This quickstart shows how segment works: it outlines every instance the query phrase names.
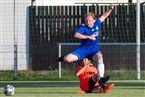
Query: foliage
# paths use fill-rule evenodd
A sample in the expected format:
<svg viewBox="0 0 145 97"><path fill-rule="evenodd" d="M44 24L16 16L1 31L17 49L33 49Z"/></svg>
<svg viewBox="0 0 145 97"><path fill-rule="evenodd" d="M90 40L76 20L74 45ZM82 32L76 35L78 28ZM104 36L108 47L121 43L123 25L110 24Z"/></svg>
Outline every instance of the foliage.
<svg viewBox="0 0 145 97"><path fill-rule="evenodd" d="M16 80L21 81L46 81L57 80L55 81L60 80L71 81L76 80L77 82L78 78L75 75L73 70L66 70L62 69L61 74L61 79L59 79L58 74L58 70L38 71L34 71L30 70L26 71L18 71L17 78ZM107 70L105 74L105 75L109 75L111 80L136 80L136 71L132 70L127 70L123 69L125 70L121 69L123 70L117 70L119 71L115 70L114 71L112 70ZM14 80L14 72L12 71L0 71L0 81L10 81ZM141 79L144 80L145 80L145 71L142 71L141 74Z"/></svg>

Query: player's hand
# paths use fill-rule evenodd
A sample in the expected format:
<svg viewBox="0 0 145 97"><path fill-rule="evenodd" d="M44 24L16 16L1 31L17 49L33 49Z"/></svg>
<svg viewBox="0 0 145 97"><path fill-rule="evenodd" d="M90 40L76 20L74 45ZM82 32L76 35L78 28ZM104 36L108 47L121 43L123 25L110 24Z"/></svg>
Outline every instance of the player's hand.
<svg viewBox="0 0 145 97"><path fill-rule="evenodd" d="M112 4L110 4L109 9L112 10L114 9L114 5Z"/></svg>
<svg viewBox="0 0 145 97"><path fill-rule="evenodd" d="M87 63L89 64L85 64L86 67L93 66L91 63Z"/></svg>
<svg viewBox="0 0 145 97"><path fill-rule="evenodd" d="M94 41L95 40L97 39L93 36L88 36L88 38Z"/></svg>
<svg viewBox="0 0 145 97"><path fill-rule="evenodd" d="M89 63L88 66L93 66L93 64Z"/></svg>

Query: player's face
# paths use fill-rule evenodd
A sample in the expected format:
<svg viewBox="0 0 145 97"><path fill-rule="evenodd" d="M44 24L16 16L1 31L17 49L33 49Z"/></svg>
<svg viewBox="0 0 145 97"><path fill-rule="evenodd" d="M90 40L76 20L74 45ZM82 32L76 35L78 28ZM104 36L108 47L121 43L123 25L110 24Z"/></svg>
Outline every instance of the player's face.
<svg viewBox="0 0 145 97"><path fill-rule="evenodd" d="M86 58L85 57L82 61L83 64L86 65L89 63L91 63L89 62L91 61Z"/></svg>
<svg viewBox="0 0 145 97"><path fill-rule="evenodd" d="M94 18L91 16L87 16L85 20L86 23L88 27L92 27L94 24Z"/></svg>

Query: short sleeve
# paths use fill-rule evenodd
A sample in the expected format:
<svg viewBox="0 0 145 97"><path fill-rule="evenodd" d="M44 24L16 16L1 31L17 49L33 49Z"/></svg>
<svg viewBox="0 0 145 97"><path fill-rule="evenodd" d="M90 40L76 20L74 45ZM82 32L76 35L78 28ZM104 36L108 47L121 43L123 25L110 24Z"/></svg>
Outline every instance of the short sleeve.
<svg viewBox="0 0 145 97"><path fill-rule="evenodd" d="M79 66L75 69L75 72L77 72L83 67Z"/></svg>
<svg viewBox="0 0 145 97"><path fill-rule="evenodd" d="M84 33L84 25L82 24L77 30L76 32L80 32L78 33L82 34Z"/></svg>
<svg viewBox="0 0 145 97"><path fill-rule="evenodd" d="M101 22L100 19L95 19L95 25L99 26L100 27L101 26Z"/></svg>

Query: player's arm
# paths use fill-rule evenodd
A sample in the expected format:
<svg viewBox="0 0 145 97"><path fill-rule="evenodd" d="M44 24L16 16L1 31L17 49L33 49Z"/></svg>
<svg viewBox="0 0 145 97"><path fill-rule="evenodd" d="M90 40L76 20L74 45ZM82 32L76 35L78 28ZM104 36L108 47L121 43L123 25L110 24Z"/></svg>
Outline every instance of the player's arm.
<svg viewBox="0 0 145 97"><path fill-rule="evenodd" d="M80 70L75 73L77 77L81 74L83 73L87 66L83 66Z"/></svg>
<svg viewBox="0 0 145 97"><path fill-rule="evenodd" d="M107 11L103 14L102 14L100 18L99 18L102 23L110 14L114 8L114 5L112 4L111 3L108 11Z"/></svg>
<svg viewBox="0 0 145 97"><path fill-rule="evenodd" d="M80 69L80 70L75 73L76 75L77 76L78 76L83 73L85 69L89 66L94 66L90 63L89 63L85 65Z"/></svg>
<svg viewBox="0 0 145 97"><path fill-rule="evenodd" d="M81 34L78 32L77 31L74 35L75 38L80 39L89 39L94 40L97 39L93 36L88 36Z"/></svg>

